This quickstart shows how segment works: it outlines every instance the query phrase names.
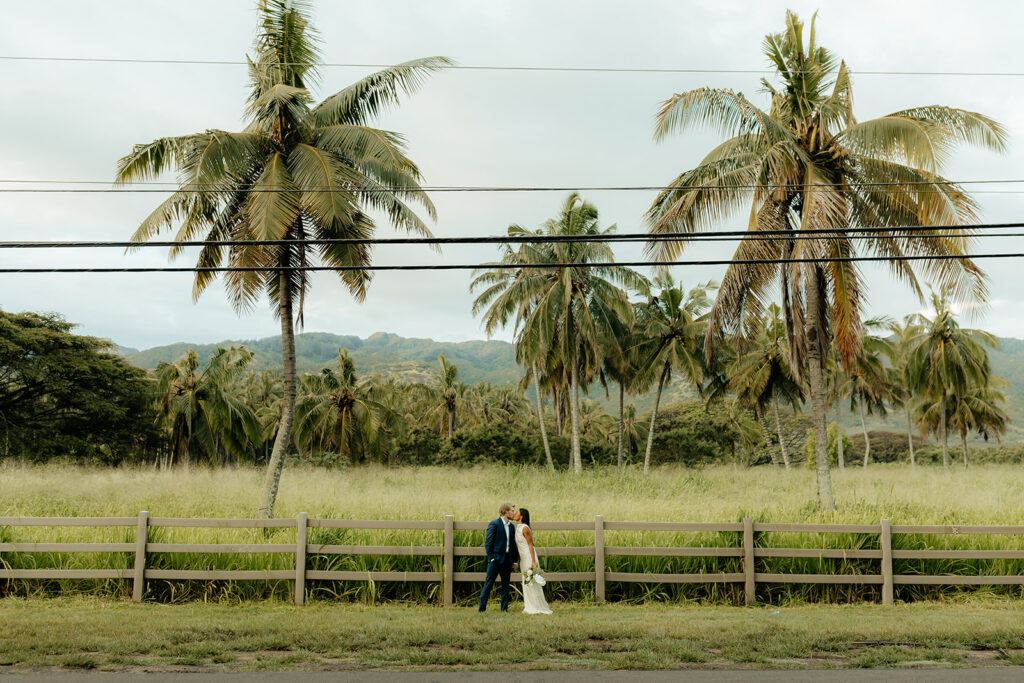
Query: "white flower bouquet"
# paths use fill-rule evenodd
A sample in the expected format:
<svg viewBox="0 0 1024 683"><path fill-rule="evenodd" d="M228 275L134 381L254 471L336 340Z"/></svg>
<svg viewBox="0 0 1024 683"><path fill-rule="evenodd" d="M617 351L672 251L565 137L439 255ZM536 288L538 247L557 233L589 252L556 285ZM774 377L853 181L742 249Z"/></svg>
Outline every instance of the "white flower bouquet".
<svg viewBox="0 0 1024 683"><path fill-rule="evenodd" d="M523 574L523 578L524 584L528 584L535 582L540 586L546 585L546 580L543 575L543 570L539 567L533 567L526 570Z"/></svg>

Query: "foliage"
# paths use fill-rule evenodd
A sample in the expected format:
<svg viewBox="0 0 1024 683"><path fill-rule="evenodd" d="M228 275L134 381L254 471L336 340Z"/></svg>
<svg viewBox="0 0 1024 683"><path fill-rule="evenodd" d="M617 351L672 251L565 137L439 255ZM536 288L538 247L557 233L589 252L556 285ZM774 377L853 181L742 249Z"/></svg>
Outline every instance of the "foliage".
<svg viewBox="0 0 1024 683"><path fill-rule="evenodd" d="M9 313L0 310L0 458L10 457L41 461L53 458L66 458L114 463L137 460L159 447L153 384L147 373L131 366L113 352L111 342L73 333L74 326L55 314Z"/></svg>
<svg viewBox="0 0 1024 683"><path fill-rule="evenodd" d="M659 425L656 431L651 452L652 464L676 463L689 466L734 461L736 454L736 447L741 437L726 407L714 404L707 406L702 401L693 401L678 405L667 407L657 419Z"/></svg>
<svg viewBox="0 0 1024 683"><path fill-rule="evenodd" d="M834 465L838 464L838 429L836 423L834 422L829 424L827 429L828 445L828 452L831 464ZM815 468L815 455L814 438L812 430L808 429L806 435L803 447L803 453L807 467L811 468ZM844 454L848 454L852 452L854 444L850 438L843 434L843 442Z"/></svg>

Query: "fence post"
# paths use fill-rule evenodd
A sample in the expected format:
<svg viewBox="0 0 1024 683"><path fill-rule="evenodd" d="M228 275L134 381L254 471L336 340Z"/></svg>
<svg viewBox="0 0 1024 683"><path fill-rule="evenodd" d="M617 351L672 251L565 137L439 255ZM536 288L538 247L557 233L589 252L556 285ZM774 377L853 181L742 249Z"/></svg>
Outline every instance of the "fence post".
<svg viewBox="0 0 1024 683"><path fill-rule="evenodd" d="M148 539L149 511L140 511L138 518L135 551L135 558L133 576L133 601L139 602L143 599L146 559L146 547Z"/></svg>
<svg viewBox="0 0 1024 683"><path fill-rule="evenodd" d="M307 512L300 512L296 520L296 542L295 565L295 582L294 603L299 606L304 605L306 563L308 518Z"/></svg>
<svg viewBox="0 0 1024 683"><path fill-rule="evenodd" d="M606 597L605 584L605 553L604 530L604 521L602 515L595 515L595 595L597 602L604 602Z"/></svg>
<svg viewBox="0 0 1024 683"><path fill-rule="evenodd" d="M755 602L756 593L755 574L754 549L753 522L751 518L747 517L743 519L743 549L744 553L743 558L745 604L749 606Z"/></svg>
<svg viewBox="0 0 1024 683"><path fill-rule="evenodd" d="M454 558L454 515L446 515L444 520L443 557L443 606L451 606L453 603L453 587L454 583L453 579L455 559Z"/></svg>
<svg viewBox="0 0 1024 683"><path fill-rule="evenodd" d="M889 605L893 604L894 598L893 566L892 559L891 529L890 520L886 519L881 519L880 525L881 566L882 582L882 600L883 604Z"/></svg>

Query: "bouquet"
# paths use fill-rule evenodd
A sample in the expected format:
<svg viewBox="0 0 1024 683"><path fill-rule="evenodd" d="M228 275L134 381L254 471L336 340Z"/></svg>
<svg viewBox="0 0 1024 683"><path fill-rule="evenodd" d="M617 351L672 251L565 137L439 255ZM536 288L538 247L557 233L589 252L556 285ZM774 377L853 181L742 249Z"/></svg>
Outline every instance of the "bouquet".
<svg viewBox="0 0 1024 683"><path fill-rule="evenodd" d="M523 580L524 584L529 584L535 581L539 586L543 586L546 584L546 580L543 575L543 570L539 567L532 567L523 572Z"/></svg>

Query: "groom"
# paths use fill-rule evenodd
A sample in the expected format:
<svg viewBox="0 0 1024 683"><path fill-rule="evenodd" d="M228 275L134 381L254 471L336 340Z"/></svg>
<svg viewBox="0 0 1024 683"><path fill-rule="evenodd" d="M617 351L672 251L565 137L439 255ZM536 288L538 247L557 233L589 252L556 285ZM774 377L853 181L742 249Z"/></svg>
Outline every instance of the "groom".
<svg viewBox="0 0 1024 683"><path fill-rule="evenodd" d="M515 526L512 521L514 506L510 503L503 503L499 508L499 518L492 521L487 528L485 542L487 565L486 577L480 597L479 612L484 612L492 589L497 577L501 576L501 612L507 612L510 596L511 572L518 569L519 556L515 538Z"/></svg>

